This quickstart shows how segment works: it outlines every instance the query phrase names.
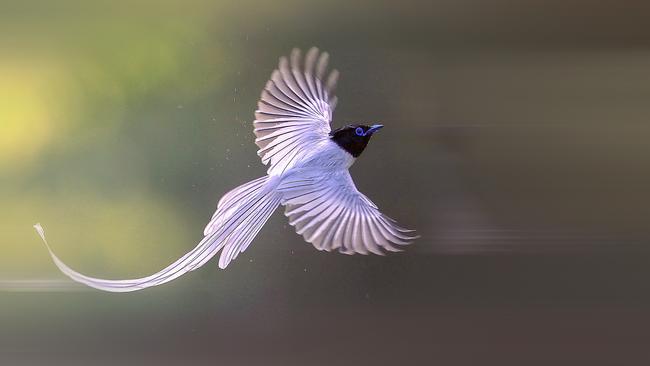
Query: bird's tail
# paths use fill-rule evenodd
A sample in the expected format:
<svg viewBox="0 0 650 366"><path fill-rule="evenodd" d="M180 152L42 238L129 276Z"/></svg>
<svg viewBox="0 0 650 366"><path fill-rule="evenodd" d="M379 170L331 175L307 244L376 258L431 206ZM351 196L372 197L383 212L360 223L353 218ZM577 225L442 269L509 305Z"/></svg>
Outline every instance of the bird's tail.
<svg viewBox="0 0 650 366"><path fill-rule="evenodd" d="M280 203L280 194L275 191L275 185L272 178L265 176L252 181L236 188L229 192L219 201L217 209L212 219L205 229L203 238L196 247L173 263L156 273L143 278L120 280L111 280L89 277L74 270L68 266L55 255L46 240L44 231L40 224L33 225L45 244L56 266L65 274L73 280L97 289L112 292L130 292L166 283L202 266L222 249L221 255L218 266L223 269L241 252L245 250Z"/></svg>

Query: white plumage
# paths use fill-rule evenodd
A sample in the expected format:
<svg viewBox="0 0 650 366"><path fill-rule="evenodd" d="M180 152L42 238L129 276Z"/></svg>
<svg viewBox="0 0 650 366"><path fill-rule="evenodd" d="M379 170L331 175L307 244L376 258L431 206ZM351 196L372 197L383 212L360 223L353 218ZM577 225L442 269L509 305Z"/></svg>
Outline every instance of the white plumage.
<svg viewBox="0 0 650 366"><path fill-rule="evenodd" d="M204 237L194 249L159 272L143 278L124 280L109 280L90 277L73 270L57 257L47 243L43 229L39 224L35 225L57 267L72 279L98 289L113 292L129 292L169 282L192 270L199 268L221 250L219 267L224 268L248 247L267 220L280 204L285 206L285 214L298 233L319 250L337 250L342 253L383 254L382 250L399 251L397 246L407 244L417 237L399 226L390 218L382 214L373 202L357 190L348 170L356 159L331 139L330 124L336 103L333 93L338 77L336 69L327 75L328 54L313 48L306 54L304 64L299 50L294 49L289 60L282 58L263 91L255 114L254 131L262 163L269 165L267 175L237 187L222 197L212 218L204 230Z"/></svg>

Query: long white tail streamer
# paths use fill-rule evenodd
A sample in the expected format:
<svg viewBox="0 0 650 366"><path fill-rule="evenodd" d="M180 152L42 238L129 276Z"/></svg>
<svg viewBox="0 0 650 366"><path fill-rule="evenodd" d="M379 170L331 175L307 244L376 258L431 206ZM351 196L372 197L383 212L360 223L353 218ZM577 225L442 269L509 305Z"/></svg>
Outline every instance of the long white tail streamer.
<svg viewBox="0 0 650 366"><path fill-rule="evenodd" d="M131 292L166 283L200 267L208 261L222 249L224 249L219 262L219 268L225 268L239 253L244 251L280 203L280 196L267 183L268 179L261 178L236 188L226 195L228 199L220 201L216 213L206 229L206 236L199 242L195 248L162 270L149 276L133 279L113 280L90 277L74 270L67 265L56 256L47 241L44 230L39 222L33 226L45 245L56 266L66 275L75 281L100 290L112 292Z"/></svg>

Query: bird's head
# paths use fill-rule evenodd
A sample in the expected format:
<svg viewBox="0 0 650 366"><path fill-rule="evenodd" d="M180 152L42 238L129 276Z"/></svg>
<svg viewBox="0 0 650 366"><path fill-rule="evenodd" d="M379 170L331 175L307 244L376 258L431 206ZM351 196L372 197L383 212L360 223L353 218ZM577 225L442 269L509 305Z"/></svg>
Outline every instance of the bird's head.
<svg viewBox="0 0 650 366"><path fill-rule="evenodd" d="M371 137L374 133L384 126L380 124L376 124L371 126L354 124L342 127L329 133L332 140L349 153L356 158L363 152Z"/></svg>

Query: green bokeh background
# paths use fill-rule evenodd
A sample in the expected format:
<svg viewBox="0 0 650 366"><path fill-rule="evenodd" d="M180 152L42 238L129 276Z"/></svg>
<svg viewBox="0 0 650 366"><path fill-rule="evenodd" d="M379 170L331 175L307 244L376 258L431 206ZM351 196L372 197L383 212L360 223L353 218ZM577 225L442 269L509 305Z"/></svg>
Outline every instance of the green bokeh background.
<svg viewBox="0 0 650 366"><path fill-rule="evenodd" d="M532 1L328 2L108 1L0 1L0 364L361 364L383 362L426 364L589 364L649 360L642 346L648 337L649 275L650 94L648 6L642 2ZM167 285L132 294L104 294L70 283L55 269L31 225L41 222L55 251L73 268L98 277L121 278L147 275L167 265L196 244L219 199L226 191L266 172L255 154L251 122L259 93L281 55L313 45L331 53L331 65L341 71L334 126L356 121L386 124L351 171L358 187L387 213L423 236L404 253L380 258L319 253L297 236L278 212L247 251L224 272L212 263Z"/></svg>

